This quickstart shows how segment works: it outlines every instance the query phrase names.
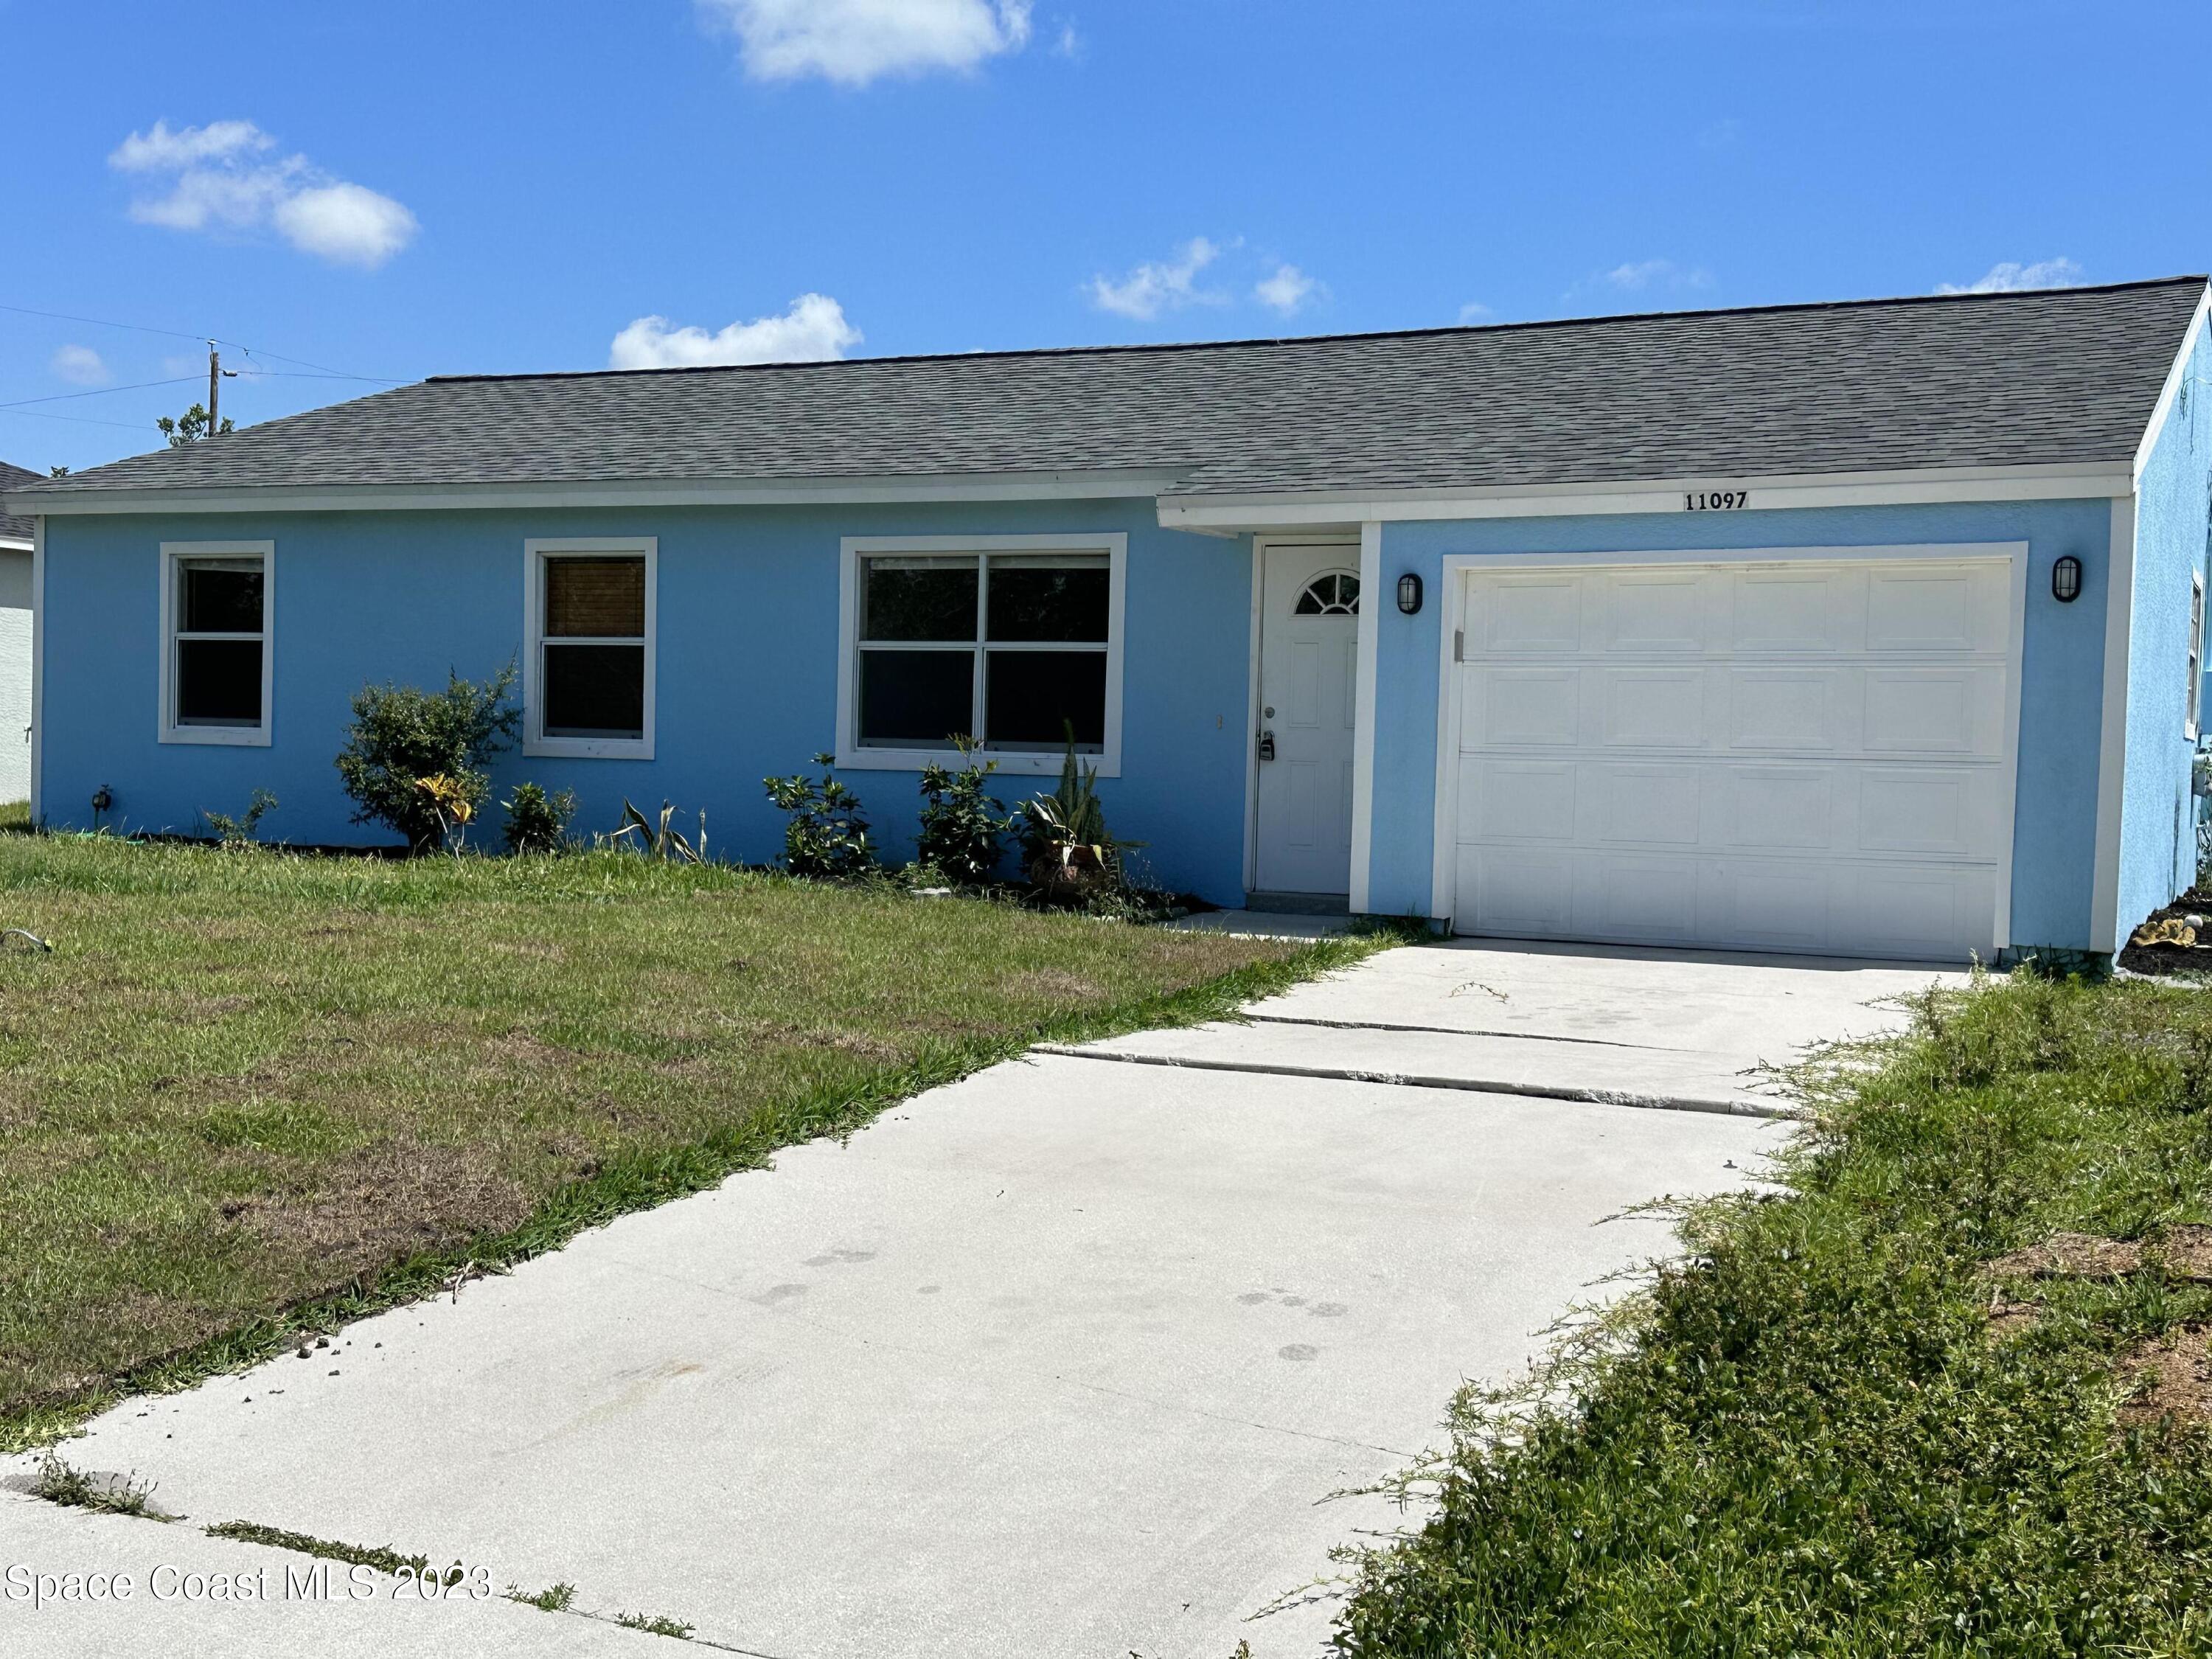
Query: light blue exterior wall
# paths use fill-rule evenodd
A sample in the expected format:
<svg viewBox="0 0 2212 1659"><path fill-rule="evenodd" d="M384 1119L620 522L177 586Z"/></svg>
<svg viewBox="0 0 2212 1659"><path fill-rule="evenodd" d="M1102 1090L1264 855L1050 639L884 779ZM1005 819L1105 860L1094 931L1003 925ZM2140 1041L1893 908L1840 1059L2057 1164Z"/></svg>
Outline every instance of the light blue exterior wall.
<svg viewBox="0 0 2212 1659"><path fill-rule="evenodd" d="M2200 328L2177 396L2138 481L2121 830L2118 925L2124 934L2191 884L2195 875L2195 806L2189 780L2193 744L2186 735L2187 663L2192 576L2206 573L2209 502L2212 502L2212 409L2207 409L2209 350Z"/></svg>
<svg viewBox="0 0 2212 1659"><path fill-rule="evenodd" d="M2089 949L2111 503L2083 501L1390 523L1382 527L1382 592L1408 570L1422 575L1430 599L1413 617L1388 608L1379 617L1370 908L1379 914L1427 915L1431 909L1441 634L1448 611L1441 561L1448 555L1582 553L1770 547L1838 547L2026 541L2029 547L2011 927L2013 944ZM2080 599L2063 606L2050 596L2051 565L2065 553L2081 559L2085 574Z"/></svg>
<svg viewBox="0 0 2212 1659"><path fill-rule="evenodd" d="M1127 532L1122 776L1099 785L1115 830L1151 844L1141 858L1161 883L1225 904L1241 903L1251 560L1250 543L1161 530L1151 500L897 507L58 517L47 520L42 810L49 824L87 828L94 790L112 790L111 825L204 835L203 811L240 811L256 787L279 797L263 835L304 845L389 842L381 828L352 824L334 766L354 693L370 680L442 685L449 669L482 679L521 653L525 538L594 534L659 538L656 757L652 762L501 757L493 774L499 791L526 777L577 793L579 832L614 828L625 795L648 810L672 799L690 823L702 806L716 855L760 863L780 851L781 819L763 795L763 776L808 769L811 754L836 748L841 537L853 535ZM272 746L226 747L157 742L159 549L162 541L264 539L275 542ZM848 772L893 860L909 856L918 802L914 773ZM1009 804L1049 779L1001 777Z"/></svg>

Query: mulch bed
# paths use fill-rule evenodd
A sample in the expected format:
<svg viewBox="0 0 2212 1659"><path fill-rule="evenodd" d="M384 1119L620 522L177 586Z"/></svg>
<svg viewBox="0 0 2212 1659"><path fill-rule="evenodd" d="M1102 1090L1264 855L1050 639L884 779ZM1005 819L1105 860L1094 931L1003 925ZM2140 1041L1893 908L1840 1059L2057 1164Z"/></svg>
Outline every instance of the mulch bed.
<svg viewBox="0 0 2212 1659"><path fill-rule="evenodd" d="M2114 960L2122 969L2150 976L2166 976L2177 974L2212 974L2212 894L2194 888L2163 908L2153 913L2134 933ZM2138 939L2167 922L2181 922L2198 935L2194 945L2169 942L2138 943Z"/></svg>

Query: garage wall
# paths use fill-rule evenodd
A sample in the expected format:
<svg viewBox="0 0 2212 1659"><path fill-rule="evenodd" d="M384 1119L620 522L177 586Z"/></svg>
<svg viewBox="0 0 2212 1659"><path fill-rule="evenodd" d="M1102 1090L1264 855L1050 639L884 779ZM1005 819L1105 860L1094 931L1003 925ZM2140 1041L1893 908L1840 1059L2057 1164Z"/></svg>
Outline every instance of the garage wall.
<svg viewBox="0 0 2212 1659"><path fill-rule="evenodd" d="M2191 575L2206 571L2209 492L2212 491L2212 387L2203 384L2212 356L2201 328L2175 399L2138 483L2129 665L2129 702L2121 828L2118 927L2124 933L2192 883L2195 874L2195 809L2189 775L2193 745L2186 736L2187 658Z"/></svg>
<svg viewBox="0 0 2212 1659"><path fill-rule="evenodd" d="M1441 562L1447 555L1727 550L1771 546L1845 548L1926 543L2027 542L2030 549L2011 932L2014 945L2090 949L2090 896L2094 859L2104 622L2111 522L2110 502L2093 501L1390 523L1383 526L1382 592L1407 570L1422 574L1430 598L1415 617L1383 608L1377 617L1376 752L1370 908L1378 914L1427 915L1431 907L1440 636L1448 611ZM2049 594L2051 562L2069 552L2084 562L2083 593L2076 603L2060 606Z"/></svg>
<svg viewBox="0 0 2212 1659"><path fill-rule="evenodd" d="M31 720L33 617L30 552L0 548L0 804L28 800L30 791L30 751L27 733Z"/></svg>

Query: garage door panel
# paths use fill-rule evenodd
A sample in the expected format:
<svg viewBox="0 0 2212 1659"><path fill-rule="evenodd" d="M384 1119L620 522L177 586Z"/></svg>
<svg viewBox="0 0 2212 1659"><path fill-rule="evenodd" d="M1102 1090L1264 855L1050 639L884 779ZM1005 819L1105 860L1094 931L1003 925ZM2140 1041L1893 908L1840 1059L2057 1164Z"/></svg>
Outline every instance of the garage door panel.
<svg viewBox="0 0 2212 1659"><path fill-rule="evenodd" d="M1607 746L1676 749L1703 748L1706 722L1706 671L1701 667L1601 669L1602 721L1597 739Z"/></svg>
<svg viewBox="0 0 2212 1659"><path fill-rule="evenodd" d="M1577 767L1570 760L1531 762L1486 758L1464 763L1462 769L1463 816L1472 816L1478 835L1486 841L1540 841L1559 845L1571 844L1576 838Z"/></svg>
<svg viewBox="0 0 2212 1659"><path fill-rule="evenodd" d="M1585 927L1601 920L1626 939L1664 941L1692 939L1698 931L1698 862L1692 858L1611 854L1599 856L1582 855L1577 860L1583 878L1578 886L1584 902L1582 923Z"/></svg>
<svg viewBox="0 0 2212 1659"><path fill-rule="evenodd" d="M1734 623L1729 643L1733 651L1755 653L1825 653L1845 647L1849 621L1857 608L1853 596L1839 590L1857 586L1855 573L1828 570L1746 571L1735 576Z"/></svg>
<svg viewBox="0 0 2212 1659"><path fill-rule="evenodd" d="M1833 849L1837 813L1837 775L1830 769L1738 766L1723 773L1726 804L1720 822L1725 826L1722 839L1727 847L1748 852Z"/></svg>
<svg viewBox="0 0 2212 1659"><path fill-rule="evenodd" d="M1579 738L1580 668L1571 665L1555 668L1510 668L1487 666L1464 678L1466 694L1462 721L1462 732L1478 734L1480 744L1491 746L1551 747L1573 745Z"/></svg>
<svg viewBox="0 0 2212 1659"><path fill-rule="evenodd" d="M2002 653L2009 628L2009 595L2003 570L1990 565L1876 568L1869 573L1865 647L1869 652Z"/></svg>
<svg viewBox="0 0 2212 1659"><path fill-rule="evenodd" d="M1998 758L2002 752L2004 726L2005 670L1999 665L1905 668L1869 667L1865 672L1863 748L1869 753L1909 753Z"/></svg>
<svg viewBox="0 0 2212 1659"><path fill-rule="evenodd" d="M1575 838L1578 843L1696 848L1701 843L1707 818L1705 769L1689 762L1671 765L1586 763L1580 768L1583 817Z"/></svg>
<svg viewBox="0 0 2212 1659"><path fill-rule="evenodd" d="M1954 957L1990 948L2011 825L2010 778L2003 751L2012 684L2010 563L2002 559L1760 563L1754 553L1741 562L1469 574L1460 681L1455 915L1467 932L1753 949Z"/></svg>
<svg viewBox="0 0 2212 1659"><path fill-rule="evenodd" d="M1582 578L1577 574L1534 576L1498 576L1486 581L1480 636L1484 650L1492 653L1575 652L1580 647Z"/></svg>
<svg viewBox="0 0 2212 1659"><path fill-rule="evenodd" d="M1837 670L1738 667L1729 670L1729 720L1725 738L1729 747L1742 750L1832 751L1838 748Z"/></svg>
<svg viewBox="0 0 2212 1659"><path fill-rule="evenodd" d="M1601 586L1606 649L1666 654L1701 653L1707 648L1714 583L1704 571L1629 573Z"/></svg>
<svg viewBox="0 0 2212 1659"><path fill-rule="evenodd" d="M1459 860L1460 890L1479 895L1474 916L1476 930L1486 933L1553 937L1570 937L1575 933L1573 896L1574 854L1565 848L1522 849L1462 848Z"/></svg>

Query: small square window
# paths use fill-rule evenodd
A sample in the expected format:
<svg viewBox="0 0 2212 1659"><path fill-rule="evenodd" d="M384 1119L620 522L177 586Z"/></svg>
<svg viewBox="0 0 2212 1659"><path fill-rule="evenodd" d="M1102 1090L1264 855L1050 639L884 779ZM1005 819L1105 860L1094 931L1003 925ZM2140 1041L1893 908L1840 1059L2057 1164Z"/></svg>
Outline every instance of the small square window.
<svg viewBox="0 0 2212 1659"><path fill-rule="evenodd" d="M653 550L650 541L596 543L550 541L529 544L531 587L528 671L525 690L529 753L649 757L652 717Z"/></svg>
<svg viewBox="0 0 2212 1659"><path fill-rule="evenodd" d="M270 552L268 544L169 544L164 546L164 635L162 660L161 738L166 742L266 744L269 740L270 648L269 604Z"/></svg>

